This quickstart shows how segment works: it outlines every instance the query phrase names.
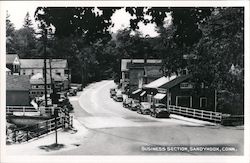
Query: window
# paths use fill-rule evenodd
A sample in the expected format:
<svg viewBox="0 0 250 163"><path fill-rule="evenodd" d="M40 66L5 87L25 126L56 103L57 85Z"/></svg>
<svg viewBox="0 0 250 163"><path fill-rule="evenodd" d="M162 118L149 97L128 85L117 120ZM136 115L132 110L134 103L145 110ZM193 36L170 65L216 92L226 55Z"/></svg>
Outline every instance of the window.
<svg viewBox="0 0 250 163"><path fill-rule="evenodd" d="M187 69L183 69L182 71L181 69L181 75L187 75L188 74L188 70Z"/></svg>
<svg viewBox="0 0 250 163"><path fill-rule="evenodd" d="M200 100L200 108L208 107L207 106L207 98L205 97L201 97Z"/></svg>
<svg viewBox="0 0 250 163"><path fill-rule="evenodd" d="M176 96L176 106L179 106L191 108L192 106L192 96Z"/></svg>
<svg viewBox="0 0 250 163"><path fill-rule="evenodd" d="M65 75L66 74L69 74L69 70L65 69L67 70L64 70Z"/></svg>
<svg viewBox="0 0 250 163"><path fill-rule="evenodd" d="M184 83L180 83L180 88L183 89L192 89L193 87L193 85L187 82L182 82Z"/></svg>

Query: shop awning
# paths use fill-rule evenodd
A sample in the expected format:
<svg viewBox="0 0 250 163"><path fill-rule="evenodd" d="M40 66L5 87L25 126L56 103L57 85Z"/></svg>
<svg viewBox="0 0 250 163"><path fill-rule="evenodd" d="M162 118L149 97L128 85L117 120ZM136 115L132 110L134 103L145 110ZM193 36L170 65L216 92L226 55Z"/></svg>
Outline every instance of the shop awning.
<svg viewBox="0 0 250 163"><path fill-rule="evenodd" d="M143 90L139 89L133 92L131 93L134 95L141 92Z"/></svg>
<svg viewBox="0 0 250 163"><path fill-rule="evenodd" d="M146 91L143 91L140 95L140 96L144 96L146 93Z"/></svg>
<svg viewBox="0 0 250 163"><path fill-rule="evenodd" d="M144 85L145 88L156 88L154 89L158 88L163 85L176 78L176 75L174 75L170 77L166 77L164 76L148 84Z"/></svg>
<svg viewBox="0 0 250 163"><path fill-rule="evenodd" d="M166 95L167 94L157 93L154 97L154 98L159 100L163 99Z"/></svg>

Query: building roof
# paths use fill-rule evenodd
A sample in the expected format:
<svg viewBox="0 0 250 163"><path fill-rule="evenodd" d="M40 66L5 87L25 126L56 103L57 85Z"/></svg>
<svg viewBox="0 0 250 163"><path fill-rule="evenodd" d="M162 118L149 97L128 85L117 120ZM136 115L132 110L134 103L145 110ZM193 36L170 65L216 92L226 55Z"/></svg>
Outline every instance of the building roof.
<svg viewBox="0 0 250 163"><path fill-rule="evenodd" d="M148 84L144 85L145 88L158 88L170 81L176 78L176 75L174 75L170 77L166 77L164 76Z"/></svg>
<svg viewBox="0 0 250 163"><path fill-rule="evenodd" d="M6 78L6 90L9 91L29 91L30 89L30 85L29 76L23 75L7 75Z"/></svg>
<svg viewBox="0 0 250 163"><path fill-rule="evenodd" d="M20 67L23 68L31 68L29 69L36 68L44 68L44 60L42 59L20 59L20 63L21 63ZM67 68L67 60L65 59L52 59L51 64L51 68ZM48 69L50 65L49 64L49 59L46 60L47 65L46 63L46 65Z"/></svg>
<svg viewBox="0 0 250 163"><path fill-rule="evenodd" d="M44 80L43 74L41 73L37 73L30 78L30 83L33 84L44 84L45 81ZM54 81L58 81L61 82L67 80L67 78L65 77L63 77L59 75L53 74L52 78L53 78ZM47 84L51 84L51 81L50 76L51 75L47 74Z"/></svg>
<svg viewBox="0 0 250 163"><path fill-rule="evenodd" d="M7 54L6 57L6 64L13 64L14 60L17 58L19 58L17 54Z"/></svg>
<svg viewBox="0 0 250 163"><path fill-rule="evenodd" d="M128 71L128 63L144 63L144 59L122 59L121 62L121 71ZM147 63L162 63L162 60L160 59L147 59Z"/></svg>
<svg viewBox="0 0 250 163"><path fill-rule="evenodd" d="M10 72L11 70L6 67L5 71L6 69L6 72Z"/></svg>
<svg viewBox="0 0 250 163"><path fill-rule="evenodd" d="M35 75L31 76L30 81L31 84L44 84L45 80L44 82L43 74L41 73L36 73ZM47 75L47 84L51 84L51 81L49 75Z"/></svg>
<svg viewBox="0 0 250 163"><path fill-rule="evenodd" d="M171 88L184 81L188 79L193 75L189 74L188 75L184 75L178 76L172 80L171 80L168 82L159 87L159 88L163 89L167 89Z"/></svg>

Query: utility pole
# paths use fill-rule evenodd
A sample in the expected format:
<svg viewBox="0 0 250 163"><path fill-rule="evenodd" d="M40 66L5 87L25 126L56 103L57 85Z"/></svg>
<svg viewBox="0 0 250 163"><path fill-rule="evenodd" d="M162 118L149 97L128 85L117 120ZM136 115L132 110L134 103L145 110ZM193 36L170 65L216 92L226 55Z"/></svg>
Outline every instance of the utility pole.
<svg viewBox="0 0 250 163"><path fill-rule="evenodd" d="M44 46L43 44L44 48L43 46L44 58L44 82L45 94L44 92L45 98L45 107L46 107L48 106L47 101L47 70L46 65L47 55L46 51L47 37L47 30L44 26L43 31L43 40Z"/></svg>

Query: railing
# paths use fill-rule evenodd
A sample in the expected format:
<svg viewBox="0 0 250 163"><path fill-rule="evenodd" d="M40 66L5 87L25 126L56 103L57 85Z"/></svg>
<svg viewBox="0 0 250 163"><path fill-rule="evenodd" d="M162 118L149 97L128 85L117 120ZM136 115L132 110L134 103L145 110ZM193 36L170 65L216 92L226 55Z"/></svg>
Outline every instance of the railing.
<svg viewBox="0 0 250 163"><path fill-rule="evenodd" d="M35 138L39 138L42 135L44 135L55 131L60 128L65 128L67 123L67 127L73 127L73 117L71 116L60 116L60 117L49 119L51 120L44 121L34 125L26 127L19 128L12 131L8 133L8 130L6 134L7 134L7 141L17 142L21 143L22 142L28 141ZM8 139L12 139L10 140L8 140Z"/></svg>
<svg viewBox="0 0 250 163"><path fill-rule="evenodd" d="M20 113L22 113L22 115L26 115L26 113L37 113L41 114L42 112L47 113L53 114L54 110L54 107L38 107L37 109L31 106L6 106L6 114L11 114L15 112Z"/></svg>
<svg viewBox="0 0 250 163"><path fill-rule="evenodd" d="M171 113L178 114L190 117L198 118L199 119L212 121L217 122L221 122L222 118L222 113L218 112L207 111L203 110L194 109L185 107L170 105L169 110L170 108Z"/></svg>

